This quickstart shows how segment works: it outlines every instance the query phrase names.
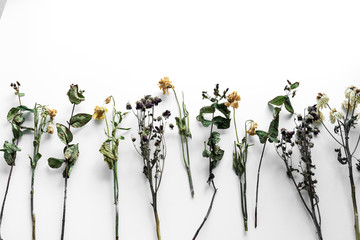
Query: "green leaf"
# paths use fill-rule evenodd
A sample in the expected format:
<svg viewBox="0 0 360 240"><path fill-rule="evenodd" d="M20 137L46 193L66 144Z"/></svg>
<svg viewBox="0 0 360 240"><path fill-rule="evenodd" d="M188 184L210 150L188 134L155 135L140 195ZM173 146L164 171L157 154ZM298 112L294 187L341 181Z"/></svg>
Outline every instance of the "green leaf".
<svg viewBox="0 0 360 240"><path fill-rule="evenodd" d="M215 126L216 125L218 129L226 129L230 127L230 125L231 119L222 117L221 116L217 116L213 118L213 122Z"/></svg>
<svg viewBox="0 0 360 240"><path fill-rule="evenodd" d="M64 144L68 144L69 143L73 140L73 136L70 130L65 126L61 124L57 123L56 126L57 130L57 134L59 138Z"/></svg>
<svg viewBox="0 0 360 240"><path fill-rule="evenodd" d="M12 154L14 153L4 152L4 158L6 162L9 166L15 165L15 161L14 154Z"/></svg>
<svg viewBox="0 0 360 240"><path fill-rule="evenodd" d="M220 137L220 133L214 131L214 133L213 131L209 139L208 144L209 146L213 146L220 142L221 138Z"/></svg>
<svg viewBox="0 0 360 240"><path fill-rule="evenodd" d="M185 117L180 120L180 118L179 117L175 117L176 124L178 128L179 132L180 135L185 136L186 136L186 121Z"/></svg>
<svg viewBox="0 0 360 240"><path fill-rule="evenodd" d="M211 125L212 123L211 121L204 118L203 115L198 115L196 118L197 120L201 122L204 127L207 127Z"/></svg>
<svg viewBox="0 0 360 240"><path fill-rule="evenodd" d="M19 111L19 107L14 107L10 109L7 115L7 119L8 121L12 120Z"/></svg>
<svg viewBox="0 0 360 240"><path fill-rule="evenodd" d="M290 88L291 90L296 89L298 86L299 88L299 82L296 82L292 84L291 83Z"/></svg>
<svg viewBox="0 0 360 240"><path fill-rule="evenodd" d="M209 158L211 154L211 153L208 149L204 149L202 153L202 156L205 158Z"/></svg>
<svg viewBox="0 0 360 240"><path fill-rule="evenodd" d="M54 169L60 168L65 161L64 159L50 158L48 160L48 165L52 168L56 168Z"/></svg>
<svg viewBox="0 0 360 240"><path fill-rule="evenodd" d="M278 116L281 111L281 108L277 107L276 106L273 110L273 118L276 118L277 114Z"/></svg>
<svg viewBox="0 0 360 240"><path fill-rule="evenodd" d="M63 173L63 178L69 178L70 176L71 171L73 166L74 166L74 162L70 163L68 163L68 167L67 176L66 175L66 168L65 166L65 170L64 168L62 175Z"/></svg>
<svg viewBox="0 0 360 240"><path fill-rule="evenodd" d="M85 125L92 119L92 115L84 113L79 113L81 114L77 114L70 119L70 125L75 128L79 128L84 126Z"/></svg>
<svg viewBox="0 0 360 240"><path fill-rule="evenodd" d="M223 113L226 118L230 118L230 115L231 111L227 108L229 107L226 107L224 103L220 103L222 104L213 104L212 106L214 107L222 113Z"/></svg>
<svg viewBox="0 0 360 240"><path fill-rule="evenodd" d="M200 111L200 115L204 114L213 113L215 112L215 108L212 104L211 106L206 106L201 108Z"/></svg>
<svg viewBox="0 0 360 240"><path fill-rule="evenodd" d="M78 158L79 154L79 149L78 145L80 144L74 144L67 146L64 152L64 156L66 160L70 163L74 163Z"/></svg>
<svg viewBox="0 0 360 240"><path fill-rule="evenodd" d="M21 111L25 111L34 112L34 109L28 108L27 106L21 105L18 107Z"/></svg>
<svg viewBox="0 0 360 240"><path fill-rule="evenodd" d="M259 138L260 143L263 144L267 141L268 135L268 133L264 131L260 130L256 130L255 132L256 134Z"/></svg>
<svg viewBox="0 0 360 240"><path fill-rule="evenodd" d="M19 139L22 135L23 137L23 132L21 131L21 127L15 123L11 123L12 127L12 129L13 135L15 139Z"/></svg>
<svg viewBox="0 0 360 240"><path fill-rule="evenodd" d="M25 118L24 118L22 113L18 113L20 114L16 114L13 119L13 120L17 125L21 125L25 120Z"/></svg>
<svg viewBox="0 0 360 240"><path fill-rule="evenodd" d="M79 91L78 86L79 85L73 85L73 83L70 87L69 92L68 90L67 94L69 98L69 101L73 104L79 104L86 99L85 98L83 95L83 91Z"/></svg>
<svg viewBox="0 0 360 240"><path fill-rule="evenodd" d="M279 118L279 114L277 114L275 118L271 121L268 132L269 139L270 137L273 142L273 139L277 139L278 134Z"/></svg>
<svg viewBox="0 0 360 240"><path fill-rule="evenodd" d="M288 112L292 114L294 114L294 110L291 103L290 99L287 95L286 97L285 100L284 104L285 102L285 107Z"/></svg>
<svg viewBox="0 0 360 240"><path fill-rule="evenodd" d="M21 150L16 144L8 142L9 141L5 141L3 145L3 149L1 150L11 153L13 153L17 151L21 151Z"/></svg>
<svg viewBox="0 0 360 240"><path fill-rule="evenodd" d="M42 157L42 154L41 153L37 153L34 158L34 162L37 163L40 158Z"/></svg>
<svg viewBox="0 0 360 240"><path fill-rule="evenodd" d="M24 97L26 95L24 93L16 92L15 91L15 95L17 95L21 97Z"/></svg>
<svg viewBox="0 0 360 240"><path fill-rule="evenodd" d="M276 97L268 102L268 103L273 105L280 106L285 102L285 98L288 96L278 96Z"/></svg>

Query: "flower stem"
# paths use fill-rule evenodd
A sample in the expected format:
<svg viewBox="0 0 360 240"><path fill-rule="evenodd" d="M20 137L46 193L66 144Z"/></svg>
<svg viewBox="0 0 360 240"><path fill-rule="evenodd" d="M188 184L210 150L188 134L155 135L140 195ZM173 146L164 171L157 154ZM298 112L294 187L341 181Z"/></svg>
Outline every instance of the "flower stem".
<svg viewBox="0 0 360 240"><path fill-rule="evenodd" d="M257 227L258 205L258 192L259 188L260 174L261 167L263 159L264 153L266 146L267 141L266 141L263 146L263 147L258 168L257 175L256 192L255 209L255 228Z"/></svg>
<svg viewBox="0 0 360 240"><path fill-rule="evenodd" d="M188 177L189 185L192 198L193 196L194 198L194 189L193 185L192 176L190 168L190 158L189 151L188 140L187 136L179 132L181 143L183 160L185 165ZM182 120L182 111L185 117L186 115L184 109L181 110L181 107L175 90L174 88L173 90L175 97L179 110L179 122L183 121ZM184 123L187 125L188 125L188 121ZM188 130L188 126L186 126L186 131ZM186 150L186 155L185 152L185 148ZM184 107L184 102L183 105ZM185 143L185 147L184 145Z"/></svg>
<svg viewBox="0 0 360 240"><path fill-rule="evenodd" d="M12 174L13 168L14 165L11 165L11 166L7 182L7 185L3 200L3 201L0 214L0 230L1 228L1 227L3 216L4 209L7 196L9 188L11 178ZM1 231L0 233L0 240L4 240L3 239L1 236Z"/></svg>
<svg viewBox="0 0 360 240"><path fill-rule="evenodd" d="M66 208L67 192L68 169L68 162L66 162L65 173L65 181L64 192L63 209L62 227L61 236L61 240L65 239L64 238L65 226Z"/></svg>
<svg viewBox="0 0 360 240"><path fill-rule="evenodd" d="M195 240L197 237L200 231L207 220L209 216L212 209L215 197L218 189L216 188L213 180L211 181L213 188L214 191L213 194L209 207L205 216L201 224L197 230L192 240Z"/></svg>
<svg viewBox="0 0 360 240"><path fill-rule="evenodd" d="M69 170L69 163L66 159L65 173L64 190L63 208L62 228L61 233L61 240L65 239L64 238L65 227L66 215L66 209L67 191L68 176ZM73 116L76 104L73 104L73 106L70 119L72 118ZM68 128L70 131L71 126L70 124L70 120L68 122ZM66 147L68 147L68 144L66 144Z"/></svg>
<svg viewBox="0 0 360 240"><path fill-rule="evenodd" d="M31 204L31 210L32 226L32 239L34 240L36 239L35 224L36 223L35 221L34 204L34 182L35 168L32 168L32 172L31 185L31 190L30 194L31 198L30 200Z"/></svg>
<svg viewBox="0 0 360 240"><path fill-rule="evenodd" d="M118 240L119 238L119 233L118 229L119 221L118 201L119 193L118 181L117 170L117 160L116 162L115 160L113 169L114 185L114 198L115 216L115 239Z"/></svg>

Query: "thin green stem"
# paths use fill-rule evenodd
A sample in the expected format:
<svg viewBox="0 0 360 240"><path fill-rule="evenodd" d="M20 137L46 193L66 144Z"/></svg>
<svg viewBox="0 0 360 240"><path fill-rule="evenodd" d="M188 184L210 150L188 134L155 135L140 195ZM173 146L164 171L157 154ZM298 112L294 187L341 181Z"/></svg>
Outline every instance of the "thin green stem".
<svg viewBox="0 0 360 240"><path fill-rule="evenodd" d="M181 143L182 155L185 167L187 172L191 196L194 197L194 189L193 185L192 176L190 168L190 160L189 149L188 140L187 136L182 134L179 128L180 141ZM175 89L173 89L174 95L178 106L179 112L179 122L182 122L182 112L184 109L181 110L181 108ZM187 122L185 123L186 127L186 133L188 129L188 119L187 117ZM186 116L186 113L184 112L184 116ZM185 148L186 150L186 155L185 152ZM185 143L185 147L184 145Z"/></svg>
<svg viewBox="0 0 360 240"><path fill-rule="evenodd" d="M115 160L113 169L114 187L114 198L115 216L115 239L118 240L119 238L119 230L118 232L119 218L118 204L119 192L118 179L117 170L117 160L116 162Z"/></svg>

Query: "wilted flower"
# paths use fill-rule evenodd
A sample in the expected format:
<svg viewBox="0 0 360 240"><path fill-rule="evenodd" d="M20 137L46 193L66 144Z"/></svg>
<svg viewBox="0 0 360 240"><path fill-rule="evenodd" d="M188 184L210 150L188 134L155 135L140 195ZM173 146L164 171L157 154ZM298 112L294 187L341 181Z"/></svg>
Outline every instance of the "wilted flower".
<svg viewBox="0 0 360 240"><path fill-rule="evenodd" d="M164 78L160 80L158 84L160 89L164 90L163 91L163 94L167 93L168 95L169 93L168 89L171 88L173 89L174 87L169 79L169 77L164 77Z"/></svg>
<svg viewBox="0 0 360 240"><path fill-rule="evenodd" d="M236 109L239 106L238 101L242 100L241 99L240 94L239 96L235 90L233 93L232 93L227 96L227 101L229 101L225 103L225 106L229 107L230 106Z"/></svg>
<svg viewBox="0 0 360 240"><path fill-rule="evenodd" d="M47 128L47 132L50 134L53 134L54 133L54 129L52 125L50 123Z"/></svg>
<svg viewBox="0 0 360 240"><path fill-rule="evenodd" d="M96 120L101 120L105 119L105 114L108 110L107 108L96 106L94 110L94 114L93 114L92 118Z"/></svg>
<svg viewBox="0 0 360 240"><path fill-rule="evenodd" d="M52 120L57 114L57 110L55 109L51 109L47 108L47 111L51 118Z"/></svg>
<svg viewBox="0 0 360 240"><path fill-rule="evenodd" d="M168 119L170 117L171 113L169 110L165 110L167 111L163 112L162 116L166 119Z"/></svg>
<svg viewBox="0 0 360 240"><path fill-rule="evenodd" d="M110 96L106 98L105 101L106 104L109 104L111 100L111 96Z"/></svg>
<svg viewBox="0 0 360 240"><path fill-rule="evenodd" d="M329 97L324 93L318 93L317 100L317 107L318 109L322 109L322 108L326 107L329 101Z"/></svg>
<svg viewBox="0 0 360 240"><path fill-rule="evenodd" d="M129 103L126 104L126 109L129 110L133 109L132 108L131 104Z"/></svg>
<svg viewBox="0 0 360 240"><path fill-rule="evenodd" d="M334 107L330 112L330 120L333 125L336 121L337 120L339 120L343 118L343 114L340 112L338 112Z"/></svg>
<svg viewBox="0 0 360 240"><path fill-rule="evenodd" d="M256 135L256 129L258 125L258 124L253 121L250 123L250 127L246 132L246 133L252 136Z"/></svg>

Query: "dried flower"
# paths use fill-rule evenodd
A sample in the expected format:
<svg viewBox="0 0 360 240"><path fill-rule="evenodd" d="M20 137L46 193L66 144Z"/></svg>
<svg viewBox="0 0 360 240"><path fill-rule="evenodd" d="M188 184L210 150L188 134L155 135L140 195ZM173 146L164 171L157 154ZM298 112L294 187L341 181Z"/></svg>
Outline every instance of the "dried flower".
<svg viewBox="0 0 360 240"><path fill-rule="evenodd" d="M167 111L163 112L162 116L166 119L168 119L170 117L171 113L169 110L165 110Z"/></svg>
<svg viewBox="0 0 360 240"><path fill-rule="evenodd" d="M47 132L50 134L53 134L54 133L54 129L52 125L50 123L47 128Z"/></svg>
<svg viewBox="0 0 360 240"><path fill-rule="evenodd" d="M51 109L47 108L47 111L51 118L52 120L57 114L57 110L55 109Z"/></svg>
<svg viewBox="0 0 360 240"><path fill-rule="evenodd" d="M106 98L105 101L106 104L109 104L111 100L111 96L110 96Z"/></svg>
<svg viewBox="0 0 360 240"><path fill-rule="evenodd" d="M325 117L323 113L319 110L317 111L318 119L315 120L314 123L320 123L325 120Z"/></svg>
<svg viewBox="0 0 360 240"><path fill-rule="evenodd" d="M94 114L93 114L92 118L96 120L101 120L105 119L105 114L108 110L107 108L96 106L94 110Z"/></svg>
<svg viewBox="0 0 360 240"><path fill-rule="evenodd" d="M166 92L168 95L169 93L168 89L170 88L173 89L174 87L169 79L169 77L164 77L164 78L160 80L158 84L160 89L162 89L164 96Z"/></svg>
<svg viewBox="0 0 360 240"><path fill-rule="evenodd" d="M252 136L256 135L256 129L258 125L258 124L253 121L251 121L250 126L250 128L245 132L248 134Z"/></svg>
<svg viewBox="0 0 360 240"><path fill-rule="evenodd" d="M225 103L225 106L229 107L230 106L236 109L237 109L239 105L238 103L241 99L240 94L239 96L235 90L234 92L230 94L227 97L227 101L229 101Z"/></svg>
<svg viewBox="0 0 360 240"><path fill-rule="evenodd" d="M133 109L132 108L131 104L129 103L126 104L126 109L129 110Z"/></svg>
<svg viewBox="0 0 360 240"><path fill-rule="evenodd" d="M324 93L318 93L317 100L317 107L318 109L322 109L322 108L326 107L329 101L329 97Z"/></svg>
<svg viewBox="0 0 360 240"><path fill-rule="evenodd" d="M331 109L330 114L330 120L333 125L336 121L337 120L339 120L343 118L343 114L342 113L337 111L336 108L332 108L334 109Z"/></svg>

